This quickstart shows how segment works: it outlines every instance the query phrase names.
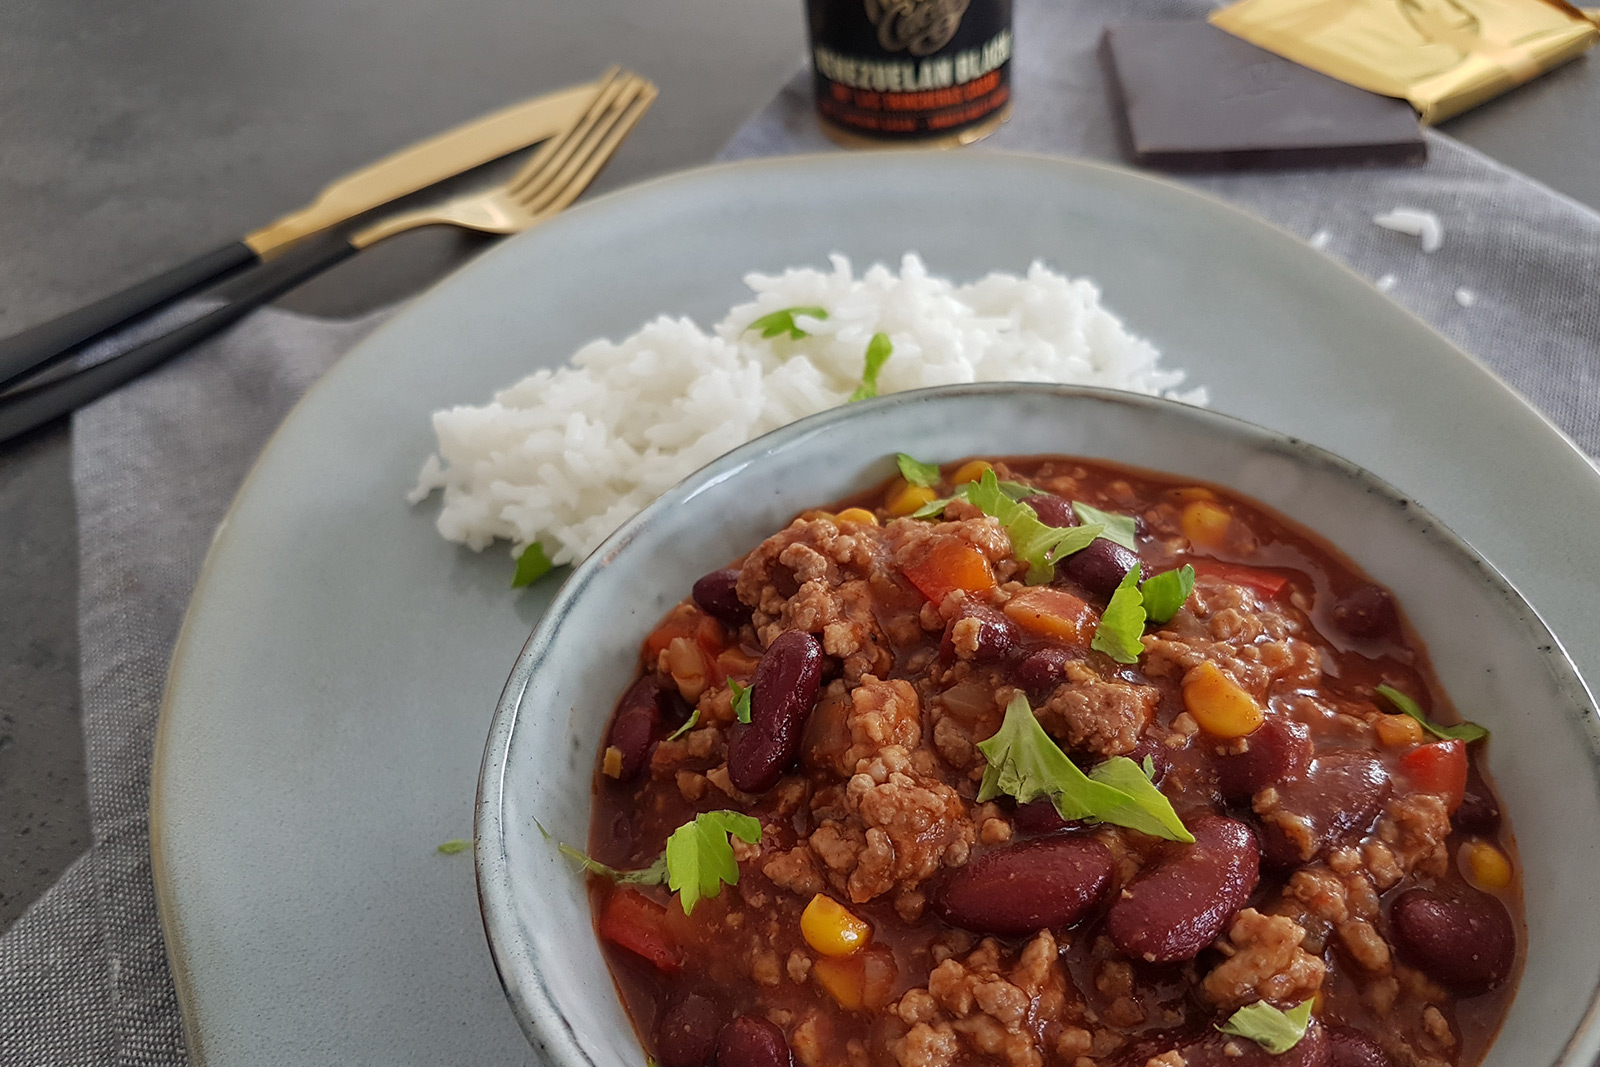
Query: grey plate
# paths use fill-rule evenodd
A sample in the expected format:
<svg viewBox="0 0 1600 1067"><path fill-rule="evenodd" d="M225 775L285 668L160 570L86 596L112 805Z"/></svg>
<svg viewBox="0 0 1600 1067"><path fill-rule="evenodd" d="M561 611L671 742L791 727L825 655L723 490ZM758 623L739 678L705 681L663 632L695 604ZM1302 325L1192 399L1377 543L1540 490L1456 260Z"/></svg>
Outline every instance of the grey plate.
<svg viewBox="0 0 1600 1067"><path fill-rule="evenodd" d="M400 498L432 444L427 414L450 403L476 402L535 366L554 364L593 336L621 337L657 313L686 313L707 324L742 296L745 271L821 262L835 249L864 264L917 249L933 271L966 280L996 268L1022 271L1033 258L1101 282L1108 305L1211 389L1215 408L1299 436L1355 460L1422 502L1502 570L1564 642L1591 687L1600 673L1600 574L1591 547L1600 522L1600 476L1570 442L1480 366L1352 274L1291 236L1211 199L1124 170L1047 158L952 153L797 157L685 173L599 199L492 251L443 283L336 366L289 418L242 490L212 549L174 659L152 790L153 845L164 924L196 1061L215 1067L277 1063L411 1064L535 1062L498 988L479 924L468 858L435 855L436 843L469 834L477 769L496 695L551 590L509 595L507 557L459 551L432 532L432 508L408 509Z"/></svg>

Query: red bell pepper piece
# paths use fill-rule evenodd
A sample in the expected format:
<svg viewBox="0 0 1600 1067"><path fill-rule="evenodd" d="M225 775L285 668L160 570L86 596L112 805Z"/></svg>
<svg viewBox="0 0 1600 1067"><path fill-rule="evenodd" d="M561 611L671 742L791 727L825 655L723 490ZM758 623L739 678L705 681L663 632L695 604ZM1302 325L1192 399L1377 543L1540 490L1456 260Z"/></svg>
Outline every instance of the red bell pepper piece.
<svg viewBox="0 0 1600 1067"><path fill-rule="evenodd" d="M625 887L614 890L605 902L599 923L599 933L606 940L643 958L664 973L675 973L681 969L682 961L677 945L667 930L667 909L634 889Z"/></svg>
<svg viewBox="0 0 1600 1067"><path fill-rule="evenodd" d="M1454 812L1462 803L1468 776L1466 743L1459 740L1445 740L1418 746L1402 758L1400 766L1416 788L1445 797L1449 811Z"/></svg>
<svg viewBox="0 0 1600 1067"><path fill-rule="evenodd" d="M1197 574L1211 576L1254 589L1267 599L1274 599L1290 585L1288 577L1274 572L1211 559L1197 558L1189 560Z"/></svg>

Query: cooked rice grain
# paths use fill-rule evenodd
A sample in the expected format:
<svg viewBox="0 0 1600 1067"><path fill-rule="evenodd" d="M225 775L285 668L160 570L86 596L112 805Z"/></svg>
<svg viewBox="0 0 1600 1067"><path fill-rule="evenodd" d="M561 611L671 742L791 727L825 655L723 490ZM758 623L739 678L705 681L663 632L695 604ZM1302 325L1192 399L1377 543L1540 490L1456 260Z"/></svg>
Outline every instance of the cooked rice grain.
<svg viewBox="0 0 1600 1067"><path fill-rule="evenodd" d="M459 406L433 414L439 452L428 459L408 499L415 504L440 487L445 492L436 526L445 538L480 550L498 538L511 541L513 556L538 540L556 564L579 561L623 522L691 472L748 440L802 417L843 403L860 383L866 346L875 332L888 333L894 349L879 378L880 394L934 385L985 381L1042 381L1103 386L1205 403L1204 389L1176 392L1186 373L1162 368L1155 347L1131 334L1105 307L1093 282L1063 277L1035 261L1025 277L997 272L963 287L929 274L918 256L907 253L898 273L876 264L857 278L845 256L831 256L832 270L791 269L778 276L748 275L755 301L735 306L709 335L687 318L660 317L619 343L599 339L582 347L564 368L539 370L480 406ZM746 326L772 311L801 306L826 307L827 320L797 319L810 337L764 339Z"/></svg>

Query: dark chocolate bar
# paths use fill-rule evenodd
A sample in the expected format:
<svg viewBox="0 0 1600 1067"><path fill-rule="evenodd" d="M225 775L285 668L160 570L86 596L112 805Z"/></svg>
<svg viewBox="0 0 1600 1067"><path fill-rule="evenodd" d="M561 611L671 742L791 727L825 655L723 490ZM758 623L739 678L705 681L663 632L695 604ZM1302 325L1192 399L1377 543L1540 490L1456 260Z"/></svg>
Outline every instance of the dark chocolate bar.
<svg viewBox="0 0 1600 1067"><path fill-rule="evenodd" d="M1200 21L1134 22L1112 25L1105 31L1104 50L1133 159L1140 164L1174 170L1211 170L1421 163L1427 155L1417 116L1406 102L1366 92L1283 58Z"/></svg>

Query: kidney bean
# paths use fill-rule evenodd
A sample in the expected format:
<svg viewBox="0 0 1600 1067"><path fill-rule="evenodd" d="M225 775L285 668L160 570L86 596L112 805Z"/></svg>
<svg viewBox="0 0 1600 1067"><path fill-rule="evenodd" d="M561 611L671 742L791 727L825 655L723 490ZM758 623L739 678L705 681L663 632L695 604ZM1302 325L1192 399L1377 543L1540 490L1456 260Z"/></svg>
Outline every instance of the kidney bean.
<svg viewBox="0 0 1600 1067"><path fill-rule="evenodd" d="M1491 896L1462 888L1450 896L1419 888L1402 893L1391 906L1389 918L1391 938L1403 960L1415 966L1440 983L1469 995L1492 989L1509 976L1515 957L1515 935L1512 921L1503 903Z"/></svg>
<svg viewBox="0 0 1600 1067"><path fill-rule="evenodd" d="M736 567L710 572L695 582L692 588L692 598L697 605L708 614L726 623L737 626L748 620L753 610L739 599L736 588L740 572Z"/></svg>
<svg viewBox="0 0 1600 1067"><path fill-rule="evenodd" d="M952 655L959 655L954 646L954 632L957 625L966 619L976 620L977 625L976 635L972 638L976 647L965 657L978 662L993 662L1005 658L1016 645L1018 634L1016 625L1004 612L982 604L968 603L963 606L962 614L948 624L944 639L951 647Z"/></svg>
<svg viewBox="0 0 1600 1067"><path fill-rule="evenodd" d="M1493 794L1479 772L1475 763L1469 761L1469 775L1461 803L1451 815L1451 821L1454 828L1465 833L1492 836L1498 831L1501 820L1501 813Z"/></svg>
<svg viewBox="0 0 1600 1067"><path fill-rule="evenodd" d="M1096 538L1084 549L1067 557L1062 568L1064 575L1090 593L1108 599L1138 560L1137 555L1124 547L1105 538Z"/></svg>
<svg viewBox="0 0 1600 1067"><path fill-rule="evenodd" d="M657 1034L657 1058L663 1067L705 1067L710 1062L722 1024L721 1012L713 1001L699 993L691 993L670 1007L664 1015Z"/></svg>
<svg viewBox="0 0 1600 1067"><path fill-rule="evenodd" d="M613 719L607 745L616 748L621 755L621 769L618 780L627 781L635 777L643 767L659 734L662 718L663 688L654 676L645 676L636 681L625 694Z"/></svg>
<svg viewBox="0 0 1600 1067"><path fill-rule="evenodd" d="M791 1067L792 1061L790 1049L782 1030L769 1020L756 1016L739 1016L723 1027L717 1038L715 1061L716 1067Z"/></svg>
<svg viewBox="0 0 1600 1067"><path fill-rule="evenodd" d="M1392 597L1386 589L1374 584L1366 584L1357 587L1344 594L1336 603L1332 611L1332 622L1346 634L1357 639L1368 639L1391 635L1398 629L1398 614Z"/></svg>
<svg viewBox="0 0 1600 1067"><path fill-rule="evenodd" d="M1049 798L1041 797L1026 804L1018 805L1013 814L1013 825L1016 830L1025 833L1051 833L1066 829L1076 824L1063 819Z"/></svg>
<svg viewBox="0 0 1600 1067"><path fill-rule="evenodd" d="M1388 775L1378 758L1368 752L1355 750L1333 750L1315 757L1303 776L1279 789L1282 809L1309 821L1310 855L1303 855L1301 845L1291 838L1274 822L1264 822L1261 828L1262 855L1269 866L1284 868L1298 865L1365 832L1371 826L1393 789Z"/></svg>
<svg viewBox="0 0 1600 1067"><path fill-rule="evenodd" d="M1392 1060L1377 1042L1362 1030L1347 1026L1330 1027L1327 1032L1328 1052L1328 1067L1393 1067Z"/></svg>
<svg viewBox="0 0 1600 1067"><path fill-rule="evenodd" d="M1055 687L1062 678L1067 664L1076 657L1064 649L1051 647L1038 650L1025 657L1017 667L1016 676L1019 683L1035 697L1041 696Z"/></svg>
<svg viewBox="0 0 1600 1067"><path fill-rule="evenodd" d="M765 651L752 677L751 724L734 732L730 741L728 763L730 778L735 787L747 793L760 793L773 786L797 757L806 723L817 702L822 676L823 650L814 636L801 630L788 630L778 636Z"/></svg>
<svg viewBox="0 0 1600 1067"><path fill-rule="evenodd" d="M1226 799L1237 801L1247 800L1268 785L1281 785L1302 778L1311 762L1312 748L1308 728L1303 724L1280 715L1268 715L1260 727L1237 743L1245 746L1243 751L1216 755L1213 761L1217 776L1218 789Z"/></svg>
<svg viewBox="0 0 1600 1067"><path fill-rule="evenodd" d="M1144 762L1149 757L1153 774L1151 778L1152 783L1158 785L1163 781L1171 766L1170 758L1165 745L1151 737L1143 736L1126 756L1143 768Z"/></svg>
<svg viewBox="0 0 1600 1067"><path fill-rule="evenodd" d="M1074 835L1032 840L991 851L966 864L937 889L931 902L937 915L953 925L980 933L1018 936L1072 925L1096 905L1110 887L1113 861L1109 848L1092 838Z"/></svg>
<svg viewBox="0 0 1600 1067"><path fill-rule="evenodd" d="M1069 501L1051 494L1038 494L1021 499L1023 503L1034 510L1041 522L1052 527L1073 527L1079 524Z"/></svg>
<svg viewBox="0 0 1600 1067"><path fill-rule="evenodd" d="M1259 852L1254 832L1243 822L1218 816L1207 816L1193 821L1188 828L1196 839L1193 845L1178 846L1173 855L1134 879L1111 906L1107 919L1107 930L1117 947L1127 955L1151 962L1168 962L1190 959L1217 938L1254 889L1259 877Z"/></svg>

